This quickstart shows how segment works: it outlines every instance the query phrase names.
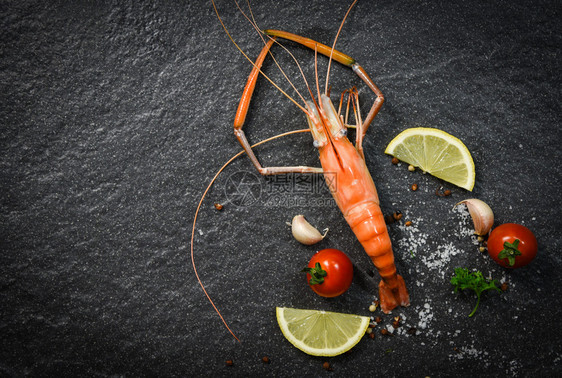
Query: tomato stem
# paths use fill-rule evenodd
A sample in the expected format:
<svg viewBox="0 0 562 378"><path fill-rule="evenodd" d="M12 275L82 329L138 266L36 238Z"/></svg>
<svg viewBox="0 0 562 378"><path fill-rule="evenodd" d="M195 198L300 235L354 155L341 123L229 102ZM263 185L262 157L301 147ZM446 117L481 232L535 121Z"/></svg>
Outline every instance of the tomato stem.
<svg viewBox="0 0 562 378"><path fill-rule="evenodd" d="M504 249L498 254L498 258L501 259L508 259L509 266L513 266L515 264L515 260L516 256L518 256L522 254L520 250L518 249L520 241L519 239L515 239L514 243L504 242Z"/></svg>
<svg viewBox="0 0 562 378"><path fill-rule="evenodd" d="M311 275L311 279L309 280L309 284L312 285L320 284L324 282L324 277L328 276L327 275L327 271L323 270L319 262L316 262L315 266L312 268L308 267L303 269L302 272L304 272Z"/></svg>

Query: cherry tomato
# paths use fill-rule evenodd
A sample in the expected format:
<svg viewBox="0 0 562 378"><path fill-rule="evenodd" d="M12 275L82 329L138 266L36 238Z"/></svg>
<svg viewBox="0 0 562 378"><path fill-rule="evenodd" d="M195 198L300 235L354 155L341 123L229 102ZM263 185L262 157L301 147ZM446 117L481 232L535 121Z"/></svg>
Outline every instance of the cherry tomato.
<svg viewBox="0 0 562 378"><path fill-rule="evenodd" d="M302 271L307 273L307 281L314 292L323 297L335 297L341 295L350 287L353 277L353 266L351 261L346 254L339 250L335 249L325 249L319 251L313 255L307 267Z"/></svg>
<svg viewBox="0 0 562 378"><path fill-rule="evenodd" d="M494 228L489 236L487 244L490 257L500 265L509 268L516 268L524 266L528 264L535 258L538 249L536 237L527 227L517 224L507 223Z"/></svg>

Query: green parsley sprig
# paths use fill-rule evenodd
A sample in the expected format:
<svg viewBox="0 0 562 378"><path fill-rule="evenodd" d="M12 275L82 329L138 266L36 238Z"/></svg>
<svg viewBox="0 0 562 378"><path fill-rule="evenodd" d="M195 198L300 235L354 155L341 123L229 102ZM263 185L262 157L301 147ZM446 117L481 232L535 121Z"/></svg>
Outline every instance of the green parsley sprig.
<svg viewBox="0 0 562 378"><path fill-rule="evenodd" d="M473 310L468 316L472 317L476 311L479 305L482 292L492 289L501 292L501 290L496 286L497 280L489 280L485 279L480 271L472 272L465 268L455 268L455 275L451 279L451 284L455 286L455 291L469 289L474 291L477 296L477 303Z"/></svg>

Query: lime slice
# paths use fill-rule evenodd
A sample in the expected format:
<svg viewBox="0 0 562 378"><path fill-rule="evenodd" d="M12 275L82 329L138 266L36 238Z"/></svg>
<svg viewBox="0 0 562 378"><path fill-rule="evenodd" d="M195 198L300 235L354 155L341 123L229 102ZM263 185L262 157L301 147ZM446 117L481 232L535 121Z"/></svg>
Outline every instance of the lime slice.
<svg viewBox="0 0 562 378"><path fill-rule="evenodd" d="M364 335L368 327L370 321L369 317L347 314L323 311L297 309L289 308L277 307L276 312L278 323L284 336L297 348L308 354L318 356L335 356L343 353L349 350L359 342Z"/></svg>
<svg viewBox="0 0 562 378"><path fill-rule="evenodd" d="M475 182L475 169L473 160L467 147L457 138L439 129L418 127L407 129L395 137L387 146L385 153L391 155L404 162L420 168L421 170L441 179L468 190L472 192Z"/></svg>

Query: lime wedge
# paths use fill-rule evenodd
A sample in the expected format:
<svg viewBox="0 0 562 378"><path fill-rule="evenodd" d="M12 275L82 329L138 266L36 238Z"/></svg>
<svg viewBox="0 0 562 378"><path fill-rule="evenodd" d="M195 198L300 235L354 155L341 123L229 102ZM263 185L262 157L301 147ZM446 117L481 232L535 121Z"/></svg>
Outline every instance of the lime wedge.
<svg viewBox="0 0 562 378"><path fill-rule="evenodd" d="M385 153L391 155L404 162L412 165L434 176L468 190L472 192L475 182L475 167L471 154L465 145L457 138L439 129L418 127L407 129L395 137L387 146Z"/></svg>
<svg viewBox="0 0 562 378"><path fill-rule="evenodd" d="M308 354L318 356L335 356L343 353L349 350L359 342L364 335L368 327L370 321L369 317L347 314L324 311L296 309L290 308L277 307L276 312L278 323L284 336L297 348Z"/></svg>

